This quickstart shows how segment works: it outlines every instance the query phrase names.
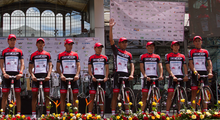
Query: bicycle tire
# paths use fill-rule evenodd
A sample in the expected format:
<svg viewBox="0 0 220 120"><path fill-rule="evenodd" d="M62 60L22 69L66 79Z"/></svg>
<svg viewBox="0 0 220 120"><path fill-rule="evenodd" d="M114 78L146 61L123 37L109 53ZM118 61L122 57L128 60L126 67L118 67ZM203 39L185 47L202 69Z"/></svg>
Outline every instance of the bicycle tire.
<svg viewBox="0 0 220 120"><path fill-rule="evenodd" d="M149 112L153 111L152 110L152 103L155 102L158 104L159 104L161 98L160 93L160 92L159 88L155 87L156 88L153 88L151 93L150 94L149 100L147 102L147 107L149 108ZM156 107L156 110L160 111L159 110L159 105L156 105L155 109ZM153 95L153 91L155 91L154 94L156 95ZM157 95L156 96L156 97L153 96Z"/></svg>
<svg viewBox="0 0 220 120"><path fill-rule="evenodd" d="M39 99L37 106L37 118L40 118L43 112L43 106L44 108L43 103L43 99L42 95L43 97L42 91L43 93L42 89L39 89L39 94L38 92L39 96L38 95Z"/></svg>
<svg viewBox="0 0 220 120"><path fill-rule="evenodd" d="M127 87L123 90L126 91L124 92L129 91L130 96L129 94L130 99L129 97L129 99L132 104L131 106L130 104L130 111L131 109L134 114L137 110L136 106L137 106L136 100L133 90L129 87Z"/></svg>
<svg viewBox="0 0 220 120"><path fill-rule="evenodd" d="M168 95L168 92L165 88L161 93L161 97L160 102L159 111L166 110L166 103Z"/></svg>
<svg viewBox="0 0 220 120"><path fill-rule="evenodd" d="M102 103L103 105L103 116L100 117L104 117L105 109L105 93L103 89L104 88L99 88L99 94L101 95L99 99L100 102L102 100L100 99L102 95L103 99ZM96 110L97 114L101 114L101 112L100 103L95 102ZM99 97L97 93L96 94L96 101L98 96Z"/></svg>
<svg viewBox="0 0 220 120"><path fill-rule="evenodd" d="M205 86L203 87L204 91L208 91L210 96L210 100L209 98L207 105L207 110L209 108L213 108L214 106L214 101L213 94L211 90L208 86ZM198 111L198 108L204 109L203 106L203 104L204 100L200 98L203 98L200 96L204 96L201 94L201 90L199 90L199 92L196 97L197 98L196 101L197 105L196 103L196 108Z"/></svg>
<svg viewBox="0 0 220 120"><path fill-rule="evenodd" d="M72 104L72 106L74 102L73 101L73 93L71 88L70 87L69 92L67 90L67 94L68 98L67 96L67 102Z"/></svg>
<svg viewBox="0 0 220 120"><path fill-rule="evenodd" d="M184 87L180 87L180 89L183 95L183 98L180 99L185 99L185 101L183 105L181 105L180 109L184 109L184 106L187 108L188 108L188 95L187 95L186 89ZM185 105L183 106L183 105Z"/></svg>

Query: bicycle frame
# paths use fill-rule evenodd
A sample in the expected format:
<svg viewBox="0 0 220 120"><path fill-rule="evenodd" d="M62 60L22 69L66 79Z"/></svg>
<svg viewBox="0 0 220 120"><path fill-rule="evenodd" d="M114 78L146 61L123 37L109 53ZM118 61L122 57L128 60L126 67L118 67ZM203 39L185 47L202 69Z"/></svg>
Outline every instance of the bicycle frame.
<svg viewBox="0 0 220 120"><path fill-rule="evenodd" d="M101 87L101 83L100 82L105 80L103 79L96 79L98 85L97 88L97 97L96 95L95 100L97 103L98 105L102 106L104 102L104 100L102 94L100 94L99 88L103 88ZM102 103L101 105L99 101L99 96L100 96ZM96 99L97 99L98 100L96 100Z"/></svg>
<svg viewBox="0 0 220 120"><path fill-rule="evenodd" d="M203 98L202 99L204 100L206 104L210 102L206 101L205 101L205 97L208 98L207 92L204 92L204 89L203 89L205 85L204 84L204 79L207 78L207 75L200 75L201 80L200 81L200 86L199 90L201 90L201 93Z"/></svg>
<svg viewBox="0 0 220 120"><path fill-rule="evenodd" d="M67 95L67 103L70 103L71 102L69 96L70 98L70 95L72 90L71 85L71 81L74 79L72 78L66 78L67 82L68 82ZM71 99L72 99L72 98L71 97Z"/></svg>
<svg viewBox="0 0 220 120"><path fill-rule="evenodd" d="M38 92L39 90L38 96L39 94L38 98L38 102L40 102L41 100L40 99L40 95L42 99L42 102L43 103L38 103L39 106L44 106L45 101L44 97L43 86L43 80L44 82L45 78L37 78L37 81L39 81L39 88Z"/></svg>
<svg viewBox="0 0 220 120"><path fill-rule="evenodd" d="M128 77L118 77L118 79L122 79L121 92L122 90L122 99L124 103L124 105L129 105L129 103L126 104L125 99L125 93L127 97L127 93L124 91L125 87L125 80L128 80ZM118 81L119 83L119 80ZM129 100L129 102L130 102L130 101Z"/></svg>
<svg viewBox="0 0 220 120"><path fill-rule="evenodd" d="M9 78L13 79L11 81L11 85L8 99L10 103L11 102L13 101L15 104L16 102L15 94L14 85L14 79L16 79L16 76L10 76ZM11 93L13 96L13 98L11 98Z"/></svg>
<svg viewBox="0 0 220 120"><path fill-rule="evenodd" d="M181 85L180 87L180 82L184 79L180 78L177 78L177 86L175 90L174 89L174 93L171 100L172 102L175 96L175 92L177 92L177 97L178 103L180 101L180 97L183 98L182 92L180 91Z"/></svg>
<svg viewBox="0 0 220 120"><path fill-rule="evenodd" d="M152 92L153 92L154 95L154 91L151 90L154 88L156 88L155 81L159 79L157 78L151 78L152 82L153 81L149 89L147 100L147 102L150 98L151 91ZM147 83L146 81L145 84Z"/></svg>

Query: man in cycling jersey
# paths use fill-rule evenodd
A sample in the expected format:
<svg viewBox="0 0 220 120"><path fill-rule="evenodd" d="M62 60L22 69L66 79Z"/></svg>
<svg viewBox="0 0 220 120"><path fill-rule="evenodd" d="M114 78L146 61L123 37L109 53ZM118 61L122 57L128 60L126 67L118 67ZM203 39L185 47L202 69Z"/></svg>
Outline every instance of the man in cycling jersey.
<svg viewBox="0 0 220 120"><path fill-rule="evenodd" d="M50 53L44 50L43 49L45 45L45 42L43 38L38 38L36 42L36 45L38 50L31 54L29 62L29 72L31 76L32 82L32 119L36 119L36 106L38 95L39 81L37 81L37 78L45 78L45 80L43 82L44 93L45 99L45 105L48 106L49 104L49 98L46 96L49 96L50 89L49 84L50 77L52 69L52 64L51 57ZM50 111L47 107L46 112L48 114L50 114ZM32 69L34 68L34 70L32 73Z"/></svg>
<svg viewBox="0 0 220 120"><path fill-rule="evenodd" d="M56 67L57 71L60 75L61 81L61 85L60 94L61 92L60 100L60 104L61 114L64 114L65 110L65 103L67 91L68 84L66 80L66 78L71 78L75 79L71 81L71 85L73 96L74 103L74 107L78 107L78 104L76 103L78 92L78 87L77 80L79 79L80 67L79 57L77 53L72 51L71 52L74 43L72 39L66 39L64 45L65 47L65 51L60 53L59 54L57 59L57 63ZM60 69L60 65L62 69L61 71Z"/></svg>
<svg viewBox="0 0 220 120"><path fill-rule="evenodd" d="M133 78L134 70L134 65L132 61L132 57L131 53L125 50L127 46L127 39L123 37L120 38L118 43L119 47L119 49L115 44L115 43L113 39L113 35L112 31L113 27L116 23L115 21L114 23L114 19L110 19L109 24L110 27L109 38L112 50L113 50L114 58L114 71L115 69L114 79L112 103L112 115L115 115L115 110L117 102L117 98L118 94L120 91L121 81L118 81L118 75L121 74L119 75L123 77L125 76L129 76L129 78L128 80L132 80L134 77ZM130 75L129 75L127 65L129 63L130 63L131 71ZM128 114L129 114L129 110L128 106L125 106L125 113ZM125 81L126 88L127 87L129 87L129 81Z"/></svg>
<svg viewBox="0 0 220 120"><path fill-rule="evenodd" d="M158 77L157 72L157 65L159 69L159 80L163 80L163 69L160 56L156 54L153 53L155 48L155 44L151 41L146 44L147 53L140 55L140 69L142 74L145 79L143 79L142 92L142 98L143 106L141 107L142 111L143 114L145 109L146 104L146 100L148 95L148 93L150 86L152 83L151 78L156 78ZM156 85L158 86L158 81L156 81ZM147 81L145 81L146 78Z"/></svg>
<svg viewBox="0 0 220 120"><path fill-rule="evenodd" d="M166 115L170 116L169 115L169 112L171 104L171 99L173 95L175 87L177 83L177 78L183 78L185 82L186 81L188 80L188 74L187 67L184 55L179 53L180 45L178 41L172 41L171 45L171 49L174 51L165 55L165 61L167 72L168 72L170 77L168 83L168 95L166 107ZM184 69L184 71L185 75L183 75L182 66ZM183 86L183 82L181 82L181 86Z"/></svg>
<svg viewBox="0 0 220 120"><path fill-rule="evenodd" d="M207 78L204 82L205 85L208 86L208 80L209 78L210 80L213 76L212 71L212 63L210 58L209 53L206 49L203 49L201 48L202 44L202 38L199 36L195 36L193 39L193 43L195 47L195 48L190 50L189 53L189 66L192 72L192 80L191 87L192 93L191 98L191 102L196 99L196 96L198 88L198 82L196 78L197 74L198 76L198 80L200 77L200 75L207 75L208 73L208 79ZM207 105L205 102L203 105L204 111L207 111ZM196 104L192 104L192 107L195 108L196 106ZM206 64L207 62L208 66L206 68Z"/></svg>
<svg viewBox="0 0 220 120"><path fill-rule="evenodd" d="M96 78L97 79L104 79L104 82L101 82L101 86L105 92L105 83L108 79L109 68L108 64L108 57L104 55L101 54L102 50L102 49L104 46L100 43L95 43L94 47L95 53L95 54L89 57L88 66L88 71L90 76L92 76L92 80L90 84L90 92L89 90L90 95L90 99L91 103L89 105L89 113L92 113L93 106L95 94L96 94L97 86ZM101 111L101 115L103 118L103 106L100 105ZM100 102L102 102L101 99ZM105 97L104 95L103 97Z"/></svg>
<svg viewBox="0 0 220 120"><path fill-rule="evenodd" d="M20 97L21 87L20 79L23 75L24 66L23 51L15 47L16 41L16 36L13 34L9 34L7 42L8 40L9 47L1 51L0 60L0 65L2 72L3 76L2 87L2 91L3 95L2 98L2 102L1 106L3 110L2 114L5 115L5 112L7 100L10 88L11 80L9 77L12 76L16 76L16 80L14 82L14 87L15 91L16 101L12 101L15 102L16 102L17 108L17 113L20 114L21 112L21 101ZM20 63L20 69L19 66L19 61Z"/></svg>

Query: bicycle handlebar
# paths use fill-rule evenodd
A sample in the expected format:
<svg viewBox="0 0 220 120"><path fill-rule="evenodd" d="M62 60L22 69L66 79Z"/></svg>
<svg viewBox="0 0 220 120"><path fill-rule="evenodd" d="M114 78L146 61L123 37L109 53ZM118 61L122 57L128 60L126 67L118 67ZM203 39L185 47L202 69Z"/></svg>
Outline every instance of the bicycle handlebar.
<svg viewBox="0 0 220 120"><path fill-rule="evenodd" d="M36 77L37 81L42 81L46 79L44 78L37 78Z"/></svg>
<svg viewBox="0 0 220 120"><path fill-rule="evenodd" d="M96 79L97 83L98 82L104 81L104 79Z"/></svg>
<svg viewBox="0 0 220 120"><path fill-rule="evenodd" d="M177 78L177 81L182 81L184 79L180 78Z"/></svg>
<svg viewBox="0 0 220 120"><path fill-rule="evenodd" d="M207 78L209 76L207 75L200 75L200 78Z"/></svg>
<svg viewBox="0 0 220 120"><path fill-rule="evenodd" d="M15 76L9 76L9 78L15 79L17 77Z"/></svg>
<svg viewBox="0 0 220 120"><path fill-rule="evenodd" d="M123 77L118 77L118 79L128 79L130 78L125 76Z"/></svg>
<svg viewBox="0 0 220 120"><path fill-rule="evenodd" d="M158 80L160 78L150 78L150 80ZM139 78L143 79L145 79L147 78L141 77Z"/></svg>
<svg viewBox="0 0 220 120"><path fill-rule="evenodd" d="M66 78L66 80L70 80L70 81L74 79L72 78Z"/></svg>

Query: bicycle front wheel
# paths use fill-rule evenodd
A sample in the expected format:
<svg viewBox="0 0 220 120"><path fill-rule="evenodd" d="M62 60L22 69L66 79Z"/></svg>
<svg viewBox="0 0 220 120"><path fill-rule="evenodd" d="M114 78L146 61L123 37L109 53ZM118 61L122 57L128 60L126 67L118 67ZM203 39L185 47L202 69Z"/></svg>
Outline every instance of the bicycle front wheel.
<svg viewBox="0 0 220 120"><path fill-rule="evenodd" d="M201 89L197 95L196 104L197 102L197 111L200 107L200 109L204 109L204 107L205 109L204 104L207 104L207 109L210 109L214 107L214 101L213 94L211 90L208 86L204 86L203 89L204 92L202 93ZM203 98L204 96L204 100Z"/></svg>
<svg viewBox="0 0 220 120"><path fill-rule="evenodd" d="M159 111L166 110L166 104L168 95L168 91L165 89L161 92L161 97L160 102Z"/></svg>
<svg viewBox="0 0 220 120"><path fill-rule="evenodd" d="M40 118L43 113L43 109L44 105L43 101L44 97L43 99L44 95L43 97L43 91L41 88L38 93L38 97L37 108L37 118Z"/></svg>
<svg viewBox="0 0 220 120"><path fill-rule="evenodd" d="M159 108L160 104L159 106L161 98L159 88L155 87L156 88L153 88L150 94L149 99L147 102L148 103L147 106L149 108L149 112L154 111L159 111L160 109ZM155 105L153 105L153 102L157 104Z"/></svg>
<svg viewBox="0 0 220 120"><path fill-rule="evenodd" d="M128 87L127 86L124 90L125 94L125 105L129 105L130 107L130 111L131 109L134 114L137 110L136 107L137 106L136 103L137 105L134 93L132 89ZM128 104L131 103L133 104Z"/></svg>
<svg viewBox="0 0 220 120"><path fill-rule="evenodd" d="M104 117L105 109L105 90L104 92L103 88L98 88L99 93L99 95L97 91L96 95L96 101L97 101L95 105L96 105L96 110L97 114L101 114L102 116L101 115L102 119ZM98 102L97 100L98 98L99 100ZM101 113L103 110L103 114Z"/></svg>

